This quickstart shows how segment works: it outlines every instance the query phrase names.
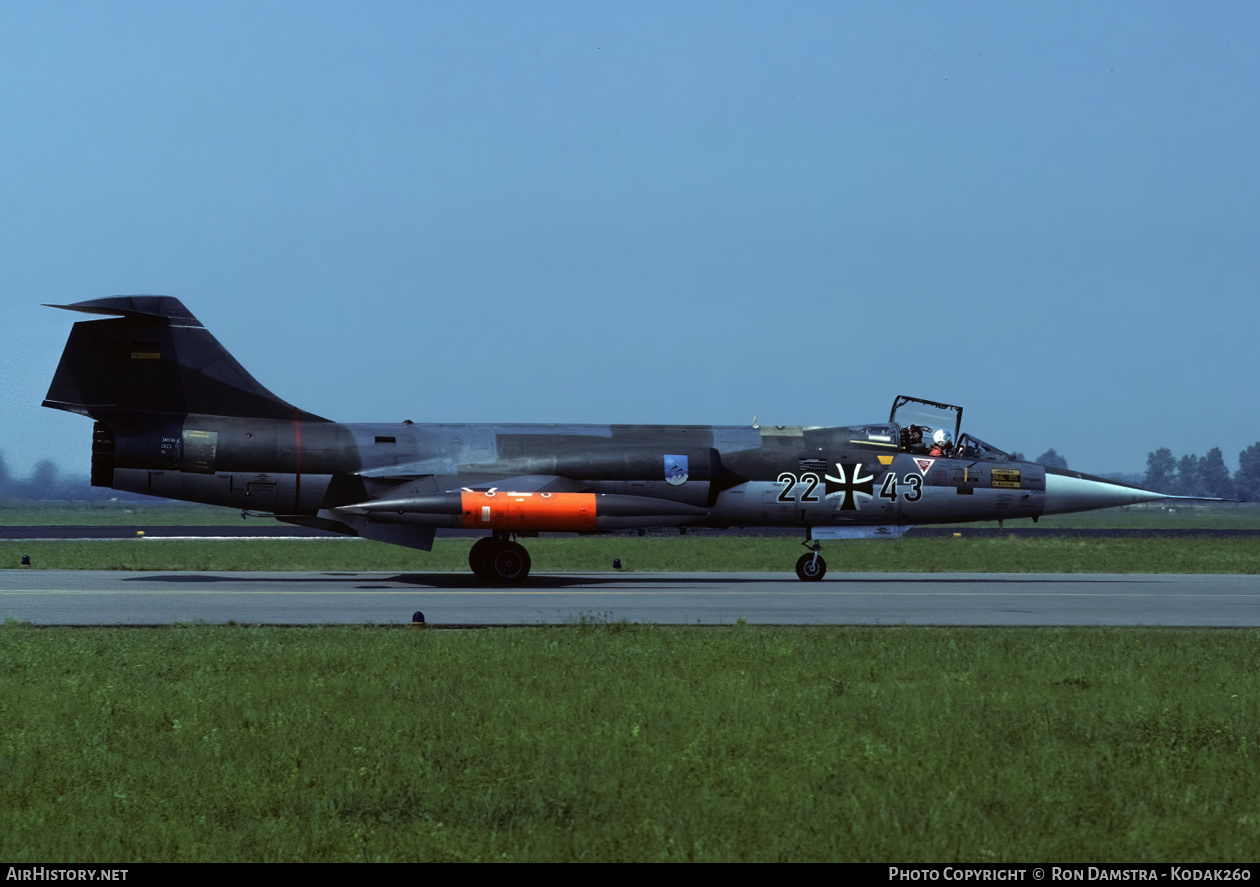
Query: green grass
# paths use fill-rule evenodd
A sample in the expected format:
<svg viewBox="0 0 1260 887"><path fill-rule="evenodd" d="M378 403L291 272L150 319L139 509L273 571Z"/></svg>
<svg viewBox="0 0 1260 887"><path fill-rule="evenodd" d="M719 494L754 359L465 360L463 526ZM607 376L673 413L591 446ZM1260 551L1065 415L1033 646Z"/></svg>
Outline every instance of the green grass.
<svg viewBox="0 0 1260 887"><path fill-rule="evenodd" d="M1260 540L1243 538L1198 538L1174 541L1163 539L967 538L964 530L961 538L943 538L832 542L822 545L829 572L897 572L1260 573ZM468 571L467 553L473 539L440 540L429 553L373 542L332 539L328 540L226 541L129 540L112 541L0 542L0 568L17 567L25 553L36 569L160 570L451 571ZM532 556L534 573L610 571L615 557L627 571L791 571L803 548L791 537L636 537L544 538L523 540Z"/></svg>
<svg viewBox="0 0 1260 887"><path fill-rule="evenodd" d="M1252 861L1260 848L1260 632L1132 629L670 628L589 623L561 628L460 631L321 628L0 629L0 859L28 861L401 860Z"/></svg>
<svg viewBox="0 0 1260 887"><path fill-rule="evenodd" d="M156 500L133 502L35 502L0 499L0 526L168 526L172 525L207 526L240 525L242 521L239 510L207 505ZM275 526L272 518L249 518L260 525Z"/></svg>
<svg viewBox="0 0 1260 887"><path fill-rule="evenodd" d="M1173 511L1164 510L1158 502L1140 505L1105 509L1095 511L1043 517L1035 524L1029 519L1006 521L1004 527L1092 529L1260 529L1260 503L1198 504L1178 504ZM954 524L959 527L994 528L998 526L997 522L978 522L969 524Z"/></svg>

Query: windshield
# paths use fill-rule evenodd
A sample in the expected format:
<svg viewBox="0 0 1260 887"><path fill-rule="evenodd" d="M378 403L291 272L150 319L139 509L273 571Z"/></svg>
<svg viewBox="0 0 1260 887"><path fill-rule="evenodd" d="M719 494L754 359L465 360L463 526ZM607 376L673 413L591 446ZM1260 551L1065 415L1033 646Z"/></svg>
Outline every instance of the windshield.
<svg viewBox="0 0 1260 887"><path fill-rule="evenodd" d="M959 440L955 458L1000 462L1013 461L1013 456L983 441L968 434L963 434Z"/></svg>

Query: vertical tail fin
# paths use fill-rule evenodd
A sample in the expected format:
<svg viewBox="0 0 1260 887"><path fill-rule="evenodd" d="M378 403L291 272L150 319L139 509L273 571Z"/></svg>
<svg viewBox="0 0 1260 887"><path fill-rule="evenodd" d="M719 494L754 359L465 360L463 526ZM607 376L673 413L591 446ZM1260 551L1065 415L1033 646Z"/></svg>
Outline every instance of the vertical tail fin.
<svg viewBox="0 0 1260 887"><path fill-rule="evenodd" d="M237 362L178 299L166 296L118 296L53 307L117 318L75 323L43 405L99 418L122 413L193 413L242 417L328 421L290 405L261 385Z"/></svg>

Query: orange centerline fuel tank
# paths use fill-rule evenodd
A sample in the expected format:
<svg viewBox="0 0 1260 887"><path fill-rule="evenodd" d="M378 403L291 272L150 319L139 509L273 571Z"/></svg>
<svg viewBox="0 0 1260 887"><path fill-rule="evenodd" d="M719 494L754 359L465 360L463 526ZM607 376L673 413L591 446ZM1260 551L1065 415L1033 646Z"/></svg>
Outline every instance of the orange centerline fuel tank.
<svg viewBox="0 0 1260 887"><path fill-rule="evenodd" d="M684 524L706 517L708 510L687 504L654 498L616 494L494 491L464 491L375 500L346 506L335 510L387 519L391 515L405 515L413 522L442 527L496 530L582 532Z"/></svg>
<svg viewBox="0 0 1260 887"><path fill-rule="evenodd" d="M490 491L488 492L461 492L462 526L469 529L507 529L527 528L531 530L586 531L596 529L597 507L597 496L591 493L529 493Z"/></svg>
<svg viewBox="0 0 1260 887"><path fill-rule="evenodd" d="M610 493L515 493L511 490L463 490L458 493L438 493L394 499L376 499L332 510L387 520L393 515L403 515L412 523L464 529L498 529L528 532L547 530L554 532L581 533L593 530L629 529L641 527L667 527L708 517L708 510L676 501Z"/></svg>

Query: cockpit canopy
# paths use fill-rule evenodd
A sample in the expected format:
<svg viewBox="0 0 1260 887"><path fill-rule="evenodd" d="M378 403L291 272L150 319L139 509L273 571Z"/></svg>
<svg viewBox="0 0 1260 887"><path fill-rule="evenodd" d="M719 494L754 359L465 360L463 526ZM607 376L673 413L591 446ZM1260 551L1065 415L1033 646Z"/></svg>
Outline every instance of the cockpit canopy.
<svg viewBox="0 0 1260 887"><path fill-rule="evenodd" d="M1014 461L1009 454L969 434L961 434L962 407L915 398L902 395L895 399L889 420L900 427L900 447L903 452L928 453L934 432L942 429L949 433L952 445L947 455L953 458L997 462Z"/></svg>
<svg viewBox="0 0 1260 887"><path fill-rule="evenodd" d="M902 395L895 399L890 416L890 422L898 424L901 428L901 444L903 451L926 453L934 433L942 429L949 433L951 443L958 440L961 426L962 407L919 399Z"/></svg>

